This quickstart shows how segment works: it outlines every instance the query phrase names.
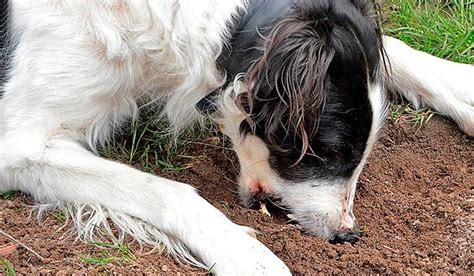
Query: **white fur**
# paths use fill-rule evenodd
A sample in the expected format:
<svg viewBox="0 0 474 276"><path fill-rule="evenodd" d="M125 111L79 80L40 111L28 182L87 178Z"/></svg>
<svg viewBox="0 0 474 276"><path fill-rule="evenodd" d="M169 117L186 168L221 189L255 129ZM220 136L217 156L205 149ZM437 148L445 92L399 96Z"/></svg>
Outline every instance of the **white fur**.
<svg viewBox="0 0 474 276"><path fill-rule="evenodd" d="M67 203L59 202L56 204L43 204L36 206L35 210L37 214L38 219L41 220L44 214L50 211L61 211L65 216L65 221L63 226L58 230L62 230L73 222L74 227L66 231L64 236L69 236L73 235L84 242L111 241L119 244L123 243L127 235L133 238L140 246L142 250L144 245L159 254L165 252L173 257L178 261L182 260L197 267L207 268L202 263L194 257L186 246L178 239L168 235L152 225L142 220L112 209L106 209L100 205L82 204L75 202Z"/></svg>
<svg viewBox="0 0 474 276"><path fill-rule="evenodd" d="M349 216L348 220L352 219L353 224L355 218L353 212L353 207L356 189L358 180L361 173L372 151L374 146L378 139L381 130L383 126L389 109L389 105L387 100L383 83L373 83L369 90L369 98L371 106L373 112L371 129L364 153L361 161L355 170L352 176L346 186L348 196L349 200L345 203L349 205L344 207L348 213L343 214L343 218Z"/></svg>
<svg viewBox="0 0 474 276"><path fill-rule="evenodd" d="M450 117L458 123L461 128L470 136L474 136L474 65L456 63L441 59L419 51L414 50L399 40L389 37L384 37L384 46L387 52L391 68L387 75L389 75L388 88L400 93L417 107L429 106Z"/></svg>
<svg viewBox="0 0 474 276"><path fill-rule="evenodd" d="M8 81L3 88L5 93L0 101L0 191L20 190L33 196L35 200L47 206L58 206L69 214L80 236L85 239L94 239L94 229L97 225L109 230L108 218L123 232L131 235L140 242L159 247L163 245L173 254L197 265L209 268L219 274L257 274L278 275L289 274L288 268L260 242L248 235L249 229L234 224L187 185L144 173L122 164L100 158L93 153L97 145L105 142L115 130L125 121L138 116L140 104L165 103L164 109L175 133L197 118L194 106L196 102L223 82L223 76L216 68L215 61L222 49L233 15L245 5L244 0L161 0L77 0L11 0L14 51ZM472 96L450 89L458 99L446 109L441 103L450 93L433 93L435 101L424 100L452 116L468 131L472 130ZM406 73L417 74L418 84L432 81L431 71L416 64L407 63L394 67L394 73L400 87L413 82ZM403 46L391 42L387 47L393 63L398 65ZM460 109L463 113L453 111L458 102L471 105ZM452 84L451 78L438 74L442 81L437 82ZM298 209L308 207L301 199L294 203ZM445 65L458 73L457 65ZM428 65L436 65L441 62L427 61ZM428 90L432 88L431 84L423 87ZM328 197L335 192L325 191Z"/></svg>
<svg viewBox="0 0 474 276"><path fill-rule="evenodd" d="M104 142L121 122L137 116L139 103L166 98L166 113L176 131L194 119L194 104L209 91L220 85L222 78L215 68L214 62L222 47L231 17L243 3L239 0L221 1L200 1L104 0L88 1L86 6L82 0L55 1L28 1L16 0L11 2L14 38L18 43L13 55L10 77L4 88L5 93L0 103L0 191L19 190L31 194L39 203L66 206L82 238L94 238L93 229L97 226L106 226L108 218L121 229L141 242L153 245L163 244L173 253L194 264L203 266L221 274L290 274L285 265L261 243L249 235L249 229L234 224L195 192L190 186L141 172L125 165L102 159L84 148L95 149L96 145Z"/></svg>

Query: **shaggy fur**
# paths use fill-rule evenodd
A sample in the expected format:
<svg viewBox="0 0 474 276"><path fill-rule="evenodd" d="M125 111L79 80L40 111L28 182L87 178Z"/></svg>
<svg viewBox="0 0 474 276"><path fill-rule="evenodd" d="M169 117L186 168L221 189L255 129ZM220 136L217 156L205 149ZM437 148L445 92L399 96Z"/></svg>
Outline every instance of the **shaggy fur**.
<svg viewBox="0 0 474 276"><path fill-rule="evenodd" d="M301 22L286 9L277 10L267 26L270 33L263 32L259 24L249 30L257 46L257 61L227 77L228 67L218 65L223 49L242 50L236 43L236 28L246 13L252 22L263 1L223 0L85 0L2 0L2 10L10 12L0 20L2 39L2 77L0 108L0 192L19 190L30 195L45 208L60 208L67 213L80 237L87 240L95 238L94 230L99 226L110 232L110 221L121 230L120 239L125 232L144 244L165 248L175 256L219 274L250 274L283 275L291 273L284 263L254 237L251 229L234 224L187 185L142 172L123 164L101 158L95 152L124 122L139 116L140 106L154 104L161 105L163 113L156 116L169 120L173 134L201 117L194 107L203 97L221 87L224 92L215 94L219 112L211 115L231 139L241 164L239 189L242 200L247 203L258 193L267 193L280 198L309 233L327 238L353 239L345 231L351 231L356 225L352 207L357 179L376 139L385 113L385 86L398 91L417 104L427 104L450 116L470 135L474 134L474 96L470 82L474 76L474 69L469 65L461 65L438 59L414 50L394 38L382 38L393 71L381 71L379 52L382 46L362 40L353 45L360 57L350 68L366 68L358 76L355 90L348 89L353 74L328 81L333 61L350 56L336 49L365 36L377 42L377 29L371 16L368 1L359 0L323 1L288 1L288 5L305 7L313 2L329 8L313 5L306 16L323 15ZM259 94L270 85L276 86L281 99L271 103L267 113L258 102L264 95ZM304 160L318 146L339 162L335 171L326 169L329 163L310 156L311 163ZM283 144L273 129L282 127L296 134L301 144ZM263 133L246 131L245 125L249 118L258 124L263 115ZM325 44L325 39L334 35L337 28L344 28L349 40L334 37L330 45ZM294 160L275 154L274 148L287 150L297 148L290 153L298 157ZM327 89L329 83L342 86L337 89ZM365 115L345 108L352 105ZM279 122L273 110L286 119ZM237 99L247 94L248 102L242 101ZM296 161L305 166L291 167ZM350 156L350 163L340 162Z"/></svg>

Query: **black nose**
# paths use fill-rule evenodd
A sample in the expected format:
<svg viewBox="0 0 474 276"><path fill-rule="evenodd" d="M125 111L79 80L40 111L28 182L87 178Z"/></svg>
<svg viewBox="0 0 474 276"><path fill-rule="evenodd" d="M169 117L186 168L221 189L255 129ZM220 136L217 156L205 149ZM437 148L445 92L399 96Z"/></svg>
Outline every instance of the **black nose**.
<svg viewBox="0 0 474 276"><path fill-rule="evenodd" d="M345 232L337 233L333 239L329 241L331 242L329 243L336 244L341 244L347 242L353 244L357 242L360 238L362 233L359 229L355 229Z"/></svg>

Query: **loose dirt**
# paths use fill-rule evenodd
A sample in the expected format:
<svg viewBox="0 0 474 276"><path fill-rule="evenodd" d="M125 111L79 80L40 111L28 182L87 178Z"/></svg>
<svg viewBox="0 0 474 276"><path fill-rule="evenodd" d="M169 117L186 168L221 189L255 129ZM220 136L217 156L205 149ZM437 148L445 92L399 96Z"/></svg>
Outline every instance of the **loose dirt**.
<svg viewBox="0 0 474 276"><path fill-rule="evenodd" d="M263 215L257 211L243 208L239 204L235 182L238 164L232 151L213 146L210 139L202 142L209 145L194 144L187 150L200 158L193 160L193 167L183 173L157 172L164 176L189 183L197 188L200 193L235 222L252 227L261 232L257 237L282 259L295 274L316 274L401 273L472 272L474 260L473 233L474 151L473 140L462 134L454 123L444 118L435 116L427 125L418 130L405 120L395 124L389 120L358 185L355 207L355 213L366 235L356 244L333 245L321 239L309 236L301 232L296 225L288 224L283 217L271 218ZM12 199L0 200L0 228L27 245L43 257L44 261L21 247L8 257L17 273L60 273L87 272L92 274L101 272L118 273L174 273L181 272L207 273L175 262L172 258L159 253L141 254L137 245L130 246L136 257L134 261L119 261L103 266L85 262L85 257L109 257L117 253L112 250L105 251L93 246L74 241L73 237L64 237L68 227L60 229L63 224L61 216L51 213L46 215L40 224L35 217L29 218L32 200L24 195L18 195ZM0 247L10 242L5 236L0 235ZM214 143L220 145L216 138Z"/></svg>

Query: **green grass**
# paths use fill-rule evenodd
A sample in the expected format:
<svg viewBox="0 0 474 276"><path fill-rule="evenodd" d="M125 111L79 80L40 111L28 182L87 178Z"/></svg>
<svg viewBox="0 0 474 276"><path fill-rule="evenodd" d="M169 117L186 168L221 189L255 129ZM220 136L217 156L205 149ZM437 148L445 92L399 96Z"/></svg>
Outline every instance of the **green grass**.
<svg viewBox="0 0 474 276"><path fill-rule="evenodd" d="M10 261L4 258L0 258L0 275L12 276L16 275L16 273L13 266Z"/></svg>
<svg viewBox="0 0 474 276"><path fill-rule="evenodd" d="M167 126L161 123L155 123L151 120L146 121L141 121L133 123L129 128L129 132L113 139L107 146L100 150L100 154L104 157L122 161L139 167L146 172L154 172L157 167L163 171L174 173L180 173L184 172L193 166L193 162L201 157L188 154L184 154L187 141L197 138L201 134L188 130L176 139L170 136L167 132Z"/></svg>
<svg viewBox="0 0 474 276"><path fill-rule="evenodd" d="M97 242L88 244L93 247L99 248L102 251L95 256L81 256L80 259L81 261L90 265L102 267L106 269L105 267L110 264L121 264L133 262L136 258L128 246L121 243L112 242L106 243Z"/></svg>
<svg viewBox="0 0 474 276"><path fill-rule="evenodd" d="M66 214L64 213L65 212L60 211L56 212L52 214L54 218L60 222L65 222L66 220Z"/></svg>
<svg viewBox="0 0 474 276"><path fill-rule="evenodd" d="M91 242L87 244L96 251L99 251L94 254L87 256L80 256L79 259L83 262L89 265L100 267L106 271L107 271L107 265L112 264L116 264L121 265L132 262L136 260L135 256L130 249L129 246L119 241L112 235L104 232L99 228L98 233L100 237L101 242Z"/></svg>
<svg viewBox="0 0 474 276"><path fill-rule="evenodd" d="M110 257L83 257L79 258L84 262L91 265L104 267L108 265L109 264L116 263L120 261L120 258L112 256L108 256Z"/></svg>
<svg viewBox="0 0 474 276"><path fill-rule="evenodd" d="M430 121L435 114L440 114L428 108L420 109L416 109L410 104L407 105L395 105L392 110L390 118L396 124L400 122L403 118L407 118L418 130Z"/></svg>
<svg viewBox="0 0 474 276"><path fill-rule="evenodd" d="M17 196L17 192L15 191L8 191L10 192L6 192L2 194L0 194L0 198L2 198L4 200L8 200L12 199Z"/></svg>
<svg viewBox="0 0 474 276"><path fill-rule="evenodd" d="M388 35L398 38L417 50L423 51L438 57L458 62L470 64L474 63L474 0L388 0L388 9L385 15L389 17L389 21L384 31ZM417 110L411 105L395 105L391 114L391 120L397 123L402 119L407 118L418 130L426 124L437 113L428 108Z"/></svg>
<svg viewBox="0 0 474 276"><path fill-rule="evenodd" d="M474 0L388 0L390 8L388 14L390 22L384 33L398 38L414 48L431 54L436 56L458 62L472 64L474 60Z"/></svg>

